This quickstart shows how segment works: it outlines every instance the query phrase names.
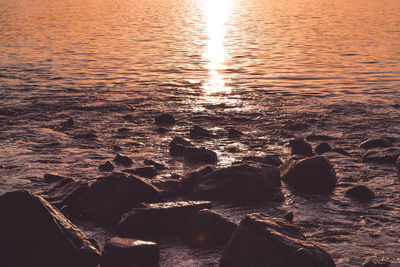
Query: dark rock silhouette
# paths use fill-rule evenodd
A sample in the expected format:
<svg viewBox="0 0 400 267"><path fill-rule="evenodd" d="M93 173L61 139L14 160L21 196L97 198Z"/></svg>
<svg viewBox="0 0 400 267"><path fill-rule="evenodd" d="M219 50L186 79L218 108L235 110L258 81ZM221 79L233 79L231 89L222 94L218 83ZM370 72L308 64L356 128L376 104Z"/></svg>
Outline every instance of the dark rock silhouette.
<svg viewBox="0 0 400 267"><path fill-rule="evenodd" d="M172 115L167 113L159 115L155 118L155 122L156 124L165 125L171 125L175 123L176 121Z"/></svg>
<svg viewBox="0 0 400 267"><path fill-rule="evenodd" d="M170 235L178 235L182 233L189 222L200 209L211 208L211 202L207 201L179 201L177 202L170 202L143 204L138 205L123 215L118 226L118 232L120 236L127 237L143 238Z"/></svg>
<svg viewBox="0 0 400 267"><path fill-rule="evenodd" d="M360 148L364 149L368 149L384 147L388 147L392 146L391 142L388 139L384 138L377 138L375 139L370 139L365 141L360 144Z"/></svg>
<svg viewBox="0 0 400 267"><path fill-rule="evenodd" d="M195 139L207 138L211 138L215 137L211 131L205 129L198 126L199 125L194 125L192 129L191 129L189 134L190 136L190 138Z"/></svg>
<svg viewBox="0 0 400 267"><path fill-rule="evenodd" d="M59 182L59 181L67 179L66 177L61 176L57 174L50 173L46 173L43 178L44 182L49 183Z"/></svg>
<svg viewBox="0 0 400 267"><path fill-rule="evenodd" d="M54 207L41 197L33 195L28 191L16 191L3 194L0 198L0 244L1 266L43 266L48 267L53 266L68 267L72 266L81 267L95 267L100 261L100 252L91 244L86 235Z"/></svg>
<svg viewBox="0 0 400 267"><path fill-rule="evenodd" d="M327 158L320 156L316 156L298 160L290 159L281 166L281 175L282 181L290 185L294 189L301 192L314 193L324 193L332 191L335 187L337 182L337 179L335 171L332 165Z"/></svg>
<svg viewBox="0 0 400 267"><path fill-rule="evenodd" d="M306 142L301 138L299 138L297 139L291 140L289 143L290 148L291 146L291 154L294 155L296 154L299 155L311 156L314 155L311 144L310 144Z"/></svg>
<svg viewBox="0 0 400 267"><path fill-rule="evenodd" d="M145 165L149 165L153 166L158 170L163 170L168 168L163 164L160 163L153 160L145 159L144 162Z"/></svg>
<svg viewBox="0 0 400 267"><path fill-rule="evenodd" d="M188 192L190 196L200 199L214 199L238 202L265 199L271 200L281 198L280 191L280 181L279 170L275 167L269 165L257 164L243 164L239 165L235 165L213 171L200 178L200 176L191 179L192 186L187 186L186 189L192 189Z"/></svg>
<svg viewBox="0 0 400 267"><path fill-rule="evenodd" d="M203 181L205 176L213 171L213 168L210 166L205 166L197 169L190 173L185 176L182 182L182 188L184 193L188 195L190 195L193 190L195 186Z"/></svg>
<svg viewBox="0 0 400 267"><path fill-rule="evenodd" d="M195 164L201 163L202 164L213 164L217 162L218 160L217 154L213 151L205 148L189 147L187 147L184 152L183 157L184 155L184 161L188 163Z"/></svg>
<svg viewBox="0 0 400 267"><path fill-rule="evenodd" d="M330 255L322 249L306 239L302 233L292 224L282 218L273 218L260 213L248 214L243 220L242 220L232 236L223 252L220 264L221 267L235 267L243 266L262 267L266 266L273 267L331 267L335 266L334 262Z"/></svg>
<svg viewBox="0 0 400 267"><path fill-rule="evenodd" d="M84 218L103 224L109 224L118 222L122 214L129 210L138 203L145 201L155 202L160 200L161 197L159 189L143 180L134 176L121 173L112 173L111 175L97 179L82 196L79 202L79 208Z"/></svg>
<svg viewBox="0 0 400 267"><path fill-rule="evenodd" d="M286 219L288 222L292 223L293 221L294 216L293 212L289 212L285 214L282 218Z"/></svg>
<svg viewBox="0 0 400 267"><path fill-rule="evenodd" d="M236 129L232 128L230 128L227 133L229 138L236 138L241 136L245 134L244 133Z"/></svg>
<svg viewBox="0 0 400 267"><path fill-rule="evenodd" d="M203 209L198 212L190 222L188 225L183 239L189 246L196 247L215 247L223 245L228 241L235 229L236 229L237 225L221 214L211 210L207 209Z"/></svg>
<svg viewBox="0 0 400 267"><path fill-rule="evenodd" d="M108 172L113 171L115 167L114 166L110 161L107 161L107 162L99 166L99 170L104 172Z"/></svg>
<svg viewBox="0 0 400 267"><path fill-rule="evenodd" d="M315 151L315 153L319 155L324 153L327 152L332 151L332 147L327 143L325 142L320 143L317 147L316 147L314 151Z"/></svg>
<svg viewBox="0 0 400 267"><path fill-rule="evenodd" d="M126 156L121 154L117 154L113 161L117 164L119 164L125 166L129 166L133 164L132 158L131 160L130 158Z"/></svg>
<svg viewBox="0 0 400 267"><path fill-rule="evenodd" d="M175 145L189 146L193 146L193 144L189 141L181 137L175 137L169 144L170 148L171 147Z"/></svg>
<svg viewBox="0 0 400 267"><path fill-rule="evenodd" d="M360 201L368 201L376 197L373 191L369 188L365 186L361 185L357 185L346 191L346 196Z"/></svg>
<svg viewBox="0 0 400 267"><path fill-rule="evenodd" d="M153 166L143 166L141 167L134 168L130 169L128 169L122 170L125 172L147 178L152 178L158 175L155 167Z"/></svg>
<svg viewBox="0 0 400 267"><path fill-rule="evenodd" d="M371 149L364 153L362 157L362 162L366 163L373 162L371 163L391 164L395 164L396 160L400 155L400 149L398 148L374 148L376 149Z"/></svg>
<svg viewBox="0 0 400 267"><path fill-rule="evenodd" d="M159 258L159 247L155 242L134 239L114 237L106 241L103 251L103 255L101 265L101 267L145 267L158 266Z"/></svg>
<svg viewBox="0 0 400 267"><path fill-rule="evenodd" d="M271 154L260 157L258 156L249 156L243 157L243 159L241 160L246 161L257 162L274 166L278 167L279 166L283 163L281 159L280 160L279 155Z"/></svg>
<svg viewBox="0 0 400 267"><path fill-rule="evenodd" d="M182 192L182 184L180 180L179 180L171 178L167 179L155 179L151 180L152 184L159 188L161 194L164 199L167 199L179 196Z"/></svg>
<svg viewBox="0 0 400 267"><path fill-rule="evenodd" d="M324 135L314 134L310 134L312 135L308 135L306 138L307 141L327 141L335 139L335 138L330 136Z"/></svg>

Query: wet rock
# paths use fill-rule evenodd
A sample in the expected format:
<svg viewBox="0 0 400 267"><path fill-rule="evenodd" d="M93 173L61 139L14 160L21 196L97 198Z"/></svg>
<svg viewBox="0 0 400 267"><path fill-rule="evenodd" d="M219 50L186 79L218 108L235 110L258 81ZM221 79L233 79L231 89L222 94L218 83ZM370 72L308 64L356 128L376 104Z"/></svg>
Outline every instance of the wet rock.
<svg viewBox="0 0 400 267"><path fill-rule="evenodd" d="M375 198L375 195L373 191L369 188L365 186L361 185L357 185L346 191L346 196L360 201L368 201Z"/></svg>
<svg viewBox="0 0 400 267"><path fill-rule="evenodd" d="M128 128L122 127L124 128L119 128L117 131L118 134L125 134L131 131L129 128Z"/></svg>
<svg viewBox="0 0 400 267"><path fill-rule="evenodd" d="M157 172L154 166L142 166L144 167L139 167L131 169L126 169L122 171L132 174L135 174L142 177L148 178L152 178L156 176L157 176Z"/></svg>
<svg viewBox="0 0 400 267"><path fill-rule="evenodd" d="M375 139L370 139L365 141L360 144L360 148L364 149L368 149L384 147L389 147L391 146L391 142L388 139L384 138L377 138Z"/></svg>
<svg viewBox="0 0 400 267"><path fill-rule="evenodd" d="M134 119L134 117L130 114L126 115L125 115L121 118L128 121L133 121Z"/></svg>
<svg viewBox="0 0 400 267"><path fill-rule="evenodd" d="M156 186L156 187L160 189L162 197L165 198L172 198L177 196L181 194L182 192L182 185L180 180L172 179L153 179L155 180L151 180L152 184Z"/></svg>
<svg viewBox="0 0 400 267"><path fill-rule="evenodd" d="M333 151L343 155L346 156L350 157L351 155L350 153L341 148L334 148Z"/></svg>
<svg viewBox="0 0 400 267"><path fill-rule="evenodd" d="M181 137L176 137L169 143L169 147L171 147L175 145L179 145L186 146L186 147L193 146L193 144L189 141Z"/></svg>
<svg viewBox="0 0 400 267"><path fill-rule="evenodd" d="M287 213L282 217L285 219L289 222L291 223L293 222L293 218L294 216L293 212L289 212Z"/></svg>
<svg viewBox="0 0 400 267"><path fill-rule="evenodd" d="M103 255L102 260L101 267L135 267L154 266L158 266L159 258L159 248L157 244L153 242L135 239L123 238L115 237L108 240L105 244L103 251Z"/></svg>
<svg viewBox="0 0 400 267"><path fill-rule="evenodd" d="M155 122L156 124L165 125L171 125L175 123L176 121L172 115L167 113L165 113L160 115L155 118Z"/></svg>
<svg viewBox="0 0 400 267"><path fill-rule="evenodd" d="M78 182L73 179L69 178L65 178L55 183L53 187L46 191L43 195L45 199L60 210L65 214L72 216L79 216L78 207L78 202L81 196L85 193L88 188L88 184L83 182Z"/></svg>
<svg viewBox="0 0 400 267"><path fill-rule="evenodd" d="M187 148L186 146L178 144L177 144L170 146L170 155L174 157L178 157L183 156Z"/></svg>
<svg viewBox="0 0 400 267"><path fill-rule="evenodd" d="M274 166L278 167L279 166L283 163L279 156L274 154L269 154L271 155L266 155L261 157L257 156L249 156L243 157L243 159L241 160L246 161L257 162Z"/></svg>
<svg viewBox="0 0 400 267"><path fill-rule="evenodd" d="M122 149L120 146L116 145L114 147L113 145L113 150L116 151L121 151Z"/></svg>
<svg viewBox="0 0 400 267"><path fill-rule="evenodd" d="M150 165L154 166L157 170L164 170L168 168L163 164L157 162L153 160L145 159L144 162L145 165Z"/></svg>
<svg viewBox="0 0 400 267"><path fill-rule="evenodd" d="M120 154L116 155L116 156L113 161L117 164L119 164L125 166L129 166L133 164L133 161L128 157L124 155Z"/></svg>
<svg viewBox="0 0 400 267"><path fill-rule="evenodd" d="M290 140L289 145L291 148L291 154L295 154L302 155L310 156L314 155L311 144L308 143L303 140L304 139L299 138L299 139Z"/></svg>
<svg viewBox="0 0 400 267"><path fill-rule="evenodd" d="M261 267L265 266L274 267L334 267L335 265L333 260L327 252L306 239L302 233L293 225L284 219L280 218L273 218L260 213L254 213L248 215L242 220L232 236L223 252L220 264L221 267L234 266L244 266Z"/></svg>
<svg viewBox="0 0 400 267"><path fill-rule="evenodd" d="M332 151L332 148L328 143L324 142L322 143L320 143L315 149L315 153L319 155L324 153L327 152Z"/></svg>
<svg viewBox="0 0 400 267"><path fill-rule="evenodd" d="M389 164L395 164L395 163L397 159L400 155L400 149L398 148L375 148L377 149L372 149L363 154L362 158L362 162L366 163L370 163L370 162L374 163Z"/></svg>
<svg viewBox="0 0 400 267"><path fill-rule="evenodd" d="M230 128L228 131L228 137L231 138L236 138L241 136L244 135L243 132L240 131L233 128Z"/></svg>
<svg viewBox="0 0 400 267"><path fill-rule="evenodd" d="M83 267L95 267L100 261L100 253L89 241L86 235L54 207L41 197L33 195L28 191L16 191L3 194L0 198L0 228L1 262L1 266L53 266L68 267L72 266Z"/></svg>
<svg viewBox="0 0 400 267"><path fill-rule="evenodd" d="M205 129L198 126L199 125L194 125L192 129L191 129L189 134L190 136L190 138L194 139L209 138L213 138L214 136L211 131Z"/></svg>
<svg viewBox="0 0 400 267"><path fill-rule="evenodd" d="M389 261L382 259L369 259L364 262L362 266L365 267L390 267L391 265Z"/></svg>
<svg viewBox="0 0 400 267"><path fill-rule="evenodd" d="M188 195L190 195L196 185L197 184L201 183L205 178L204 179L205 176L213 171L213 168L210 166L205 166L197 169L190 173L185 176L182 182L182 188L184 193Z"/></svg>
<svg viewBox="0 0 400 267"><path fill-rule="evenodd" d="M189 147L187 147L184 152L183 157L184 155L184 161L188 163L195 164L201 163L202 164L213 164L217 162L218 160L217 154L213 151L205 148Z"/></svg>
<svg viewBox="0 0 400 267"><path fill-rule="evenodd" d="M160 134L164 134L168 133L169 130L165 128L161 127L158 127L156 130L156 132Z"/></svg>
<svg viewBox="0 0 400 267"><path fill-rule="evenodd" d="M299 160L295 160L291 159L284 163L281 167L281 175L282 181L290 185L293 189L301 192L314 193L324 193L332 191L335 187L337 182L337 179L335 171L332 165L327 158L320 156L311 157Z"/></svg>
<svg viewBox="0 0 400 267"><path fill-rule="evenodd" d="M121 237L150 237L181 234L189 222L200 209L211 208L211 202L207 201L179 201L177 202L172 202L141 204L131 210L123 215L119 224L118 225L118 232Z"/></svg>
<svg viewBox="0 0 400 267"><path fill-rule="evenodd" d="M312 135L308 135L306 138L307 141L327 141L335 139L334 137L329 136L325 135L311 134Z"/></svg>
<svg viewBox="0 0 400 267"><path fill-rule="evenodd" d="M236 229L237 225L221 214L211 210L207 209L203 209L198 212L190 222L187 227L185 234L183 238L186 244L193 247L215 247L223 245L228 241L235 229Z"/></svg>
<svg viewBox="0 0 400 267"><path fill-rule="evenodd" d="M44 173L44 179L43 177L44 182L49 183L59 182L59 181L67 179L66 177L61 176L57 174L50 173L46 173L45 175Z"/></svg>
<svg viewBox="0 0 400 267"><path fill-rule="evenodd" d="M113 171L115 167L114 166L110 161L107 161L107 162L99 166L99 170L104 172L108 172Z"/></svg>
<svg viewBox="0 0 400 267"><path fill-rule="evenodd" d="M112 173L111 175L97 179L82 196L79 202L79 208L84 218L106 225L118 222L122 214L129 210L138 203L145 201L155 202L160 200L160 193L159 189L143 180L132 175L128 176L122 173Z"/></svg>
<svg viewBox="0 0 400 267"><path fill-rule="evenodd" d="M268 165L259 165L241 164L219 169L207 174L201 179L197 178L192 180L193 186L189 195L199 199L215 199L238 202L249 201L262 199L271 200L279 197L280 189L280 178L278 168Z"/></svg>
<svg viewBox="0 0 400 267"><path fill-rule="evenodd" d="M97 137L97 135L92 133L81 133L83 134L78 134L73 137L75 139L96 139Z"/></svg>
<svg viewBox="0 0 400 267"><path fill-rule="evenodd" d="M75 123L74 124L74 120L71 116L68 120L62 123L62 127L66 128L70 128L74 127Z"/></svg>

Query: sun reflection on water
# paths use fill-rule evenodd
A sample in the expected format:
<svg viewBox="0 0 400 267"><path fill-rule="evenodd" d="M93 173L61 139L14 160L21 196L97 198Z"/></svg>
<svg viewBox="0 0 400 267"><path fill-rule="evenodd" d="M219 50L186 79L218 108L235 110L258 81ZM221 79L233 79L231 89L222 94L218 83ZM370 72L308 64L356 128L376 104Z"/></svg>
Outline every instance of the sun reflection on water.
<svg viewBox="0 0 400 267"><path fill-rule="evenodd" d="M205 8L205 18L207 22L207 27L208 43L207 50L204 54L204 56L209 62L207 66L206 66L209 71L209 77L204 86L205 91L210 94L217 93L229 92L230 88L226 84L226 79L221 72L227 67L224 64L227 57L227 53L224 44L226 32L226 24L229 18L231 9L232 1L226 0L206 0L204 8Z"/></svg>

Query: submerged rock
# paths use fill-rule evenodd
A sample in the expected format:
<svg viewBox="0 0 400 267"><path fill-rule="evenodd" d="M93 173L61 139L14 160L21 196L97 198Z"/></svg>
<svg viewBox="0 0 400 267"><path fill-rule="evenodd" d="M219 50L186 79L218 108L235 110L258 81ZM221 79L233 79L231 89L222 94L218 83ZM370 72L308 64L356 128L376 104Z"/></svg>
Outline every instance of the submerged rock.
<svg viewBox="0 0 400 267"><path fill-rule="evenodd" d="M196 247L214 247L224 245L228 241L235 229L236 229L237 225L221 214L211 210L207 209L203 209L198 212L188 225L183 239L189 246Z"/></svg>
<svg viewBox="0 0 400 267"><path fill-rule="evenodd" d="M242 220L232 236L223 252L220 264L221 267L243 266L262 267L266 266L273 267L335 267L334 262L330 255L322 249L306 239L295 226L284 219L280 218L272 218L260 213L254 213L248 215Z"/></svg>
<svg viewBox="0 0 400 267"><path fill-rule="evenodd" d="M373 191L367 187L362 185L357 185L346 191L346 196L360 201L368 201L376 197Z"/></svg>
<svg viewBox="0 0 400 267"><path fill-rule="evenodd" d="M315 149L315 153L319 155L324 153L327 152L332 151L332 147L327 143L325 142L323 142L319 144Z"/></svg>
<svg viewBox="0 0 400 267"><path fill-rule="evenodd" d="M154 166L142 166L144 167L139 167L131 169L127 169L123 170L125 172L147 178L152 178L156 176L157 176L157 172Z"/></svg>
<svg viewBox="0 0 400 267"><path fill-rule="evenodd" d="M155 122L156 124L165 125L171 125L175 123L176 121L172 115L167 113L165 113L160 115L155 118Z"/></svg>
<svg viewBox="0 0 400 267"><path fill-rule="evenodd" d="M53 266L68 267L72 266L83 267L95 267L100 261L101 254L90 242L85 234L55 208L42 198L34 195L27 191L17 191L6 193L0 197L0 226L1 266Z"/></svg>
<svg viewBox="0 0 400 267"><path fill-rule="evenodd" d="M211 208L211 202L207 201L179 201L177 202L168 202L144 204L139 205L123 215L118 226L118 232L120 236L127 237L150 237L181 234L188 223L198 211L207 208Z"/></svg>
<svg viewBox="0 0 400 267"><path fill-rule="evenodd" d="M114 166L110 161L107 161L107 162L99 166L99 170L104 172L108 172L113 171L115 167Z"/></svg>
<svg viewBox="0 0 400 267"><path fill-rule="evenodd" d="M260 164L256 165L244 164L239 165L235 165L210 172L202 177L192 178L191 191L190 187L185 188L190 190L187 194L199 199L215 199L238 202L265 199L271 200L281 198L280 191L280 181L279 170L275 167L268 165L264 165Z"/></svg>
<svg viewBox="0 0 400 267"><path fill-rule="evenodd" d="M129 166L133 164L132 158L131 160L130 158L126 156L121 154L117 154L113 161L117 164L119 164L125 166Z"/></svg>
<svg viewBox="0 0 400 267"><path fill-rule="evenodd" d="M362 158L362 162L367 163L371 162L374 163L391 164L395 164L396 160L400 155L400 149L398 148L375 148L377 149L372 149L363 154Z"/></svg>
<svg viewBox="0 0 400 267"><path fill-rule="evenodd" d="M159 201L161 197L159 189L143 180L132 175L128 176L122 173L113 173L106 177L98 178L88 189L82 196L79 202L79 208L84 218L103 224L110 224L119 221L121 215L137 204L144 201Z"/></svg>
<svg viewBox="0 0 400 267"><path fill-rule="evenodd" d="M297 139L291 140L289 143L290 148L291 146L291 153L292 155L296 154L301 155L310 156L314 155L311 144L310 144L306 142L301 138L299 138Z"/></svg>
<svg viewBox="0 0 400 267"><path fill-rule="evenodd" d="M214 136L211 131L205 129L198 126L199 125L194 125L192 129L191 129L189 134L190 136L190 138L194 139L209 138L213 138Z"/></svg>
<svg viewBox="0 0 400 267"><path fill-rule="evenodd" d="M294 189L301 192L314 193L324 193L332 191L335 187L337 182L337 179L335 171L332 165L327 158L320 156L311 157L299 160L295 160L291 159L284 163L281 167L281 175L282 181L290 185Z"/></svg>
<svg viewBox="0 0 400 267"><path fill-rule="evenodd" d="M365 141L360 144L360 148L364 149L368 149L384 147L389 147L391 146L391 142L388 139L384 138L377 138L375 139L370 139Z"/></svg>
<svg viewBox="0 0 400 267"><path fill-rule="evenodd" d="M101 267L131 267L158 266L159 258L159 247L155 242L134 239L114 237L106 241L105 246L104 245Z"/></svg>

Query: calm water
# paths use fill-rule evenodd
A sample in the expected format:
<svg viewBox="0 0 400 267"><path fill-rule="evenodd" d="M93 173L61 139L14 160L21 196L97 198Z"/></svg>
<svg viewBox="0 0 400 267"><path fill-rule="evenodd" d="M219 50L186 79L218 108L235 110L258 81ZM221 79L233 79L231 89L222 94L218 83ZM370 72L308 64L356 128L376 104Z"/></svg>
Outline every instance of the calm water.
<svg viewBox="0 0 400 267"><path fill-rule="evenodd" d="M216 204L216 208L237 222L250 210L278 214L288 209L295 213L295 219L309 237L329 251L339 265L354 266L367 257L377 256L400 261L400 191L399 178L393 166L377 166L358 163L362 152L357 145L368 137L387 136L393 138L395 147L400 145L400 2L396 0L91 0L0 0L0 192L23 187L39 192L44 188L41 179L44 172L54 172L79 179L91 181L100 175L97 166L114 157L113 145L118 145L137 162L146 158L153 158L168 165L171 169L160 175L185 174L194 168L171 159L168 153L168 142L176 135L185 136L194 123L222 134L228 126L238 128L246 134L242 139L233 141L228 138L204 141L200 144L216 151L221 159L217 166L225 166L245 155L261 155L266 152L279 153L283 159L289 158L287 142L290 138L315 133L336 137L331 144L346 149L352 157L328 154L339 175L339 185L333 194L325 198L297 196L283 186L286 202L278 204L235 207ZM176 240L162 242L161 266L214 266L220 257L219 251L201 251L189 249ZM360 205L343 197L345 190L357 183L367 184L379 196L372 203ZM173 112L178 122L167 135L158 134L153 123L154 115L163 111ZM58 126L70 117L75 118L76 128L65 131ZM73 137L88 132L97 134L96 140L81 140ZM90 229L90 234L102 240L107 235L98 229ZM118 134L118 128L130 128L126 134ZM122 119L127 114L134 116L130 120Z"/></svg>

